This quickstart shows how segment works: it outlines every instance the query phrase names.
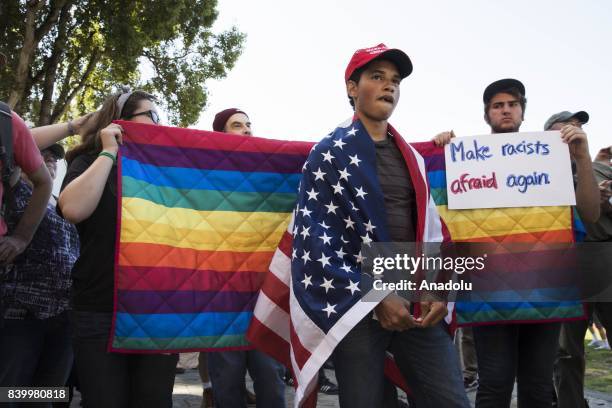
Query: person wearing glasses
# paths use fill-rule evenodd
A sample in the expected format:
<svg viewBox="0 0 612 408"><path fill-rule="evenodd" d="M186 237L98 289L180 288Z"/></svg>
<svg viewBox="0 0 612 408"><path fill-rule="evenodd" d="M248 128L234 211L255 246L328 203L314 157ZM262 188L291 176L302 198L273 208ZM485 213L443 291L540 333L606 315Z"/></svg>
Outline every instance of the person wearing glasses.
<svg viewBox="0 0 612 408"><path fill-rule="evenodd" d="M126 407L171 407L177 354L123 354L107 352L107 345L112 322L117 208L117 175L116 156L122 140L122 126L111 122L118 119L154 125L160 123L154 96L138 90L132 92L124 90L108 97L92 119L91 130L83 135L81 143L65 154L68 166L58 203L59 210L65 219L75 224L80 238L81 253L73 268L73 348L84 406L89 408Z"/></svg>

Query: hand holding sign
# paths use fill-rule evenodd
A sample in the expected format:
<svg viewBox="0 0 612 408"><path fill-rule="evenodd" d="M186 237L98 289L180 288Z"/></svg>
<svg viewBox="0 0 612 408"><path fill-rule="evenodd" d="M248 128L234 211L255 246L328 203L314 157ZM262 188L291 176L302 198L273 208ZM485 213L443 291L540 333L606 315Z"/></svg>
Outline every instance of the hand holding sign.
<svg viewBox="0 0 612 408"><path fill-rule="evenodd" d="M442 132L435 136L432 140L436 146L442 147L443 146L449 143L450 143L451 139L456 137L453 130L450 131Z"/></svg>
<svg viewBox="0 0 612 408"><path fill-rule="evenodd" d="M569 149L571 158L576 161L586 160L590 160L590 156L588 148L588 143L586 133L579 127L569 124L560 129L562 141L569 145Z"/></svg>

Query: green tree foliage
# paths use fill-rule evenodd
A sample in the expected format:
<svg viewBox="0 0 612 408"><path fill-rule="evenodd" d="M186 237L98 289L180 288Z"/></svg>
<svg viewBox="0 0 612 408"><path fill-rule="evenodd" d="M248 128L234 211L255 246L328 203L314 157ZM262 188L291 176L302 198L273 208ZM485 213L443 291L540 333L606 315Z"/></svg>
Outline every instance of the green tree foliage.
<svg viewBox="0 0 612 408"><path fill-rule="evenodd" d="M103 97L120 85L125 84L143 89L158 95L173 124L184 126L195 123L207 101L206 79L222 79L234 65L241 52L245 37L236 27L222 33L213 33L212 26L217 17L216 0L0 0L0 49L8 58L7 66L0 70L0 99L6 101L19 113L37 125L53 124L72 110L74 114L87 112L98 106Z"/></svg>

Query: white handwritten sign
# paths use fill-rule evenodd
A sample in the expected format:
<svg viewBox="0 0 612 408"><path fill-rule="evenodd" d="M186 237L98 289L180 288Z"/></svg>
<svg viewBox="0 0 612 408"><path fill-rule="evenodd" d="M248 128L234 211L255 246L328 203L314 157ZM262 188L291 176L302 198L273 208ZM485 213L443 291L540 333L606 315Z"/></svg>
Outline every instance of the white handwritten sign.
<svg viewBox="0 0 612 408"><path fill-rule="evenodd" d="M446 177L449 209L459 209L575 205L575 196L568 145L562 142L558 131L541 132L507 133L455 138L445 147Z"/></svg>

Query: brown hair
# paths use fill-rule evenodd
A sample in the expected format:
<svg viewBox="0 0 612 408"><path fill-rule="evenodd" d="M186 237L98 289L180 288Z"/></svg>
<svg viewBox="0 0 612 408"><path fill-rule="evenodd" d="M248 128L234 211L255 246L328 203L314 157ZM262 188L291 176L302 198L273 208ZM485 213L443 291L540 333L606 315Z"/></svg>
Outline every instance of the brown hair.
<svg viewBox="0 0 612 408"><path fill-rule="evenodd" d="M81 143L66 153L66 160L68 164L78 156L84 154L98 154L102 149L99 132L115 120L129 118L138 108L140 101L145 100L156 102L155 96L146 92L139 90L133 91L126 101L120 113L117 102L120 96L130 91L125 90L125 89L106 98L101 108L88 120L93 122L87 126L88 130L82 137Z"/></svg>

